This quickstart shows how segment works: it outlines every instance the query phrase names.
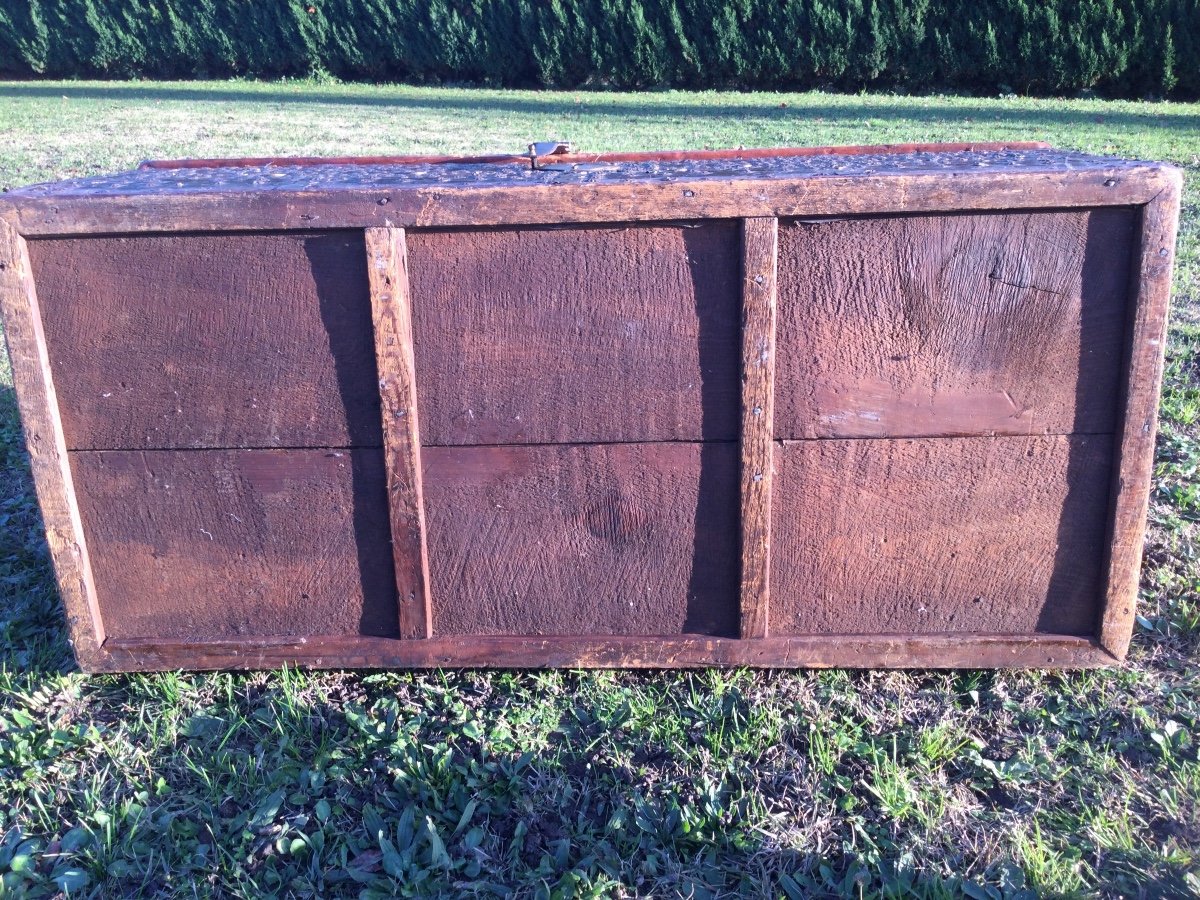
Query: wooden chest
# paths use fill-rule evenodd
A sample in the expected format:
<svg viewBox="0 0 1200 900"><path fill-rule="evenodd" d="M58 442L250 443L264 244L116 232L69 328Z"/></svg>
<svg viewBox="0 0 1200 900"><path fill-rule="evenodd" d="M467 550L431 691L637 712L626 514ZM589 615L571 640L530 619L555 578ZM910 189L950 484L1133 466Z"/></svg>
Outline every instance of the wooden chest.
<svg viewBox="0 0 1200 900"><path fill-rule="evenodd" d="M25 188L3 198L0 279L6 334L40 502L78 661L86 671L273 666L1085 666L1122 659L1132 632L1181 178L1173 168L1023 145L942 146L481 159L253 160L148 164L136 172Z"/></svg>

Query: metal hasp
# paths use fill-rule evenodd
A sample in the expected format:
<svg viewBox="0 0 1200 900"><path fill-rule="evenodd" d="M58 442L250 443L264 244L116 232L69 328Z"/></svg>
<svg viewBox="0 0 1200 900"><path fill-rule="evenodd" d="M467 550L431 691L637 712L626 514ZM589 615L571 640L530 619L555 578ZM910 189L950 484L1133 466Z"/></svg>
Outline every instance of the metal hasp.
<svg viewBox="0 0 1200 900"><path fill-rule="evenodd" d="M538 164L541 157L564 155L573 152L573 146L570 142L554 141L533 142L528 145L528 153L531 163L531 168L535 169L544 168Z"/></svg>

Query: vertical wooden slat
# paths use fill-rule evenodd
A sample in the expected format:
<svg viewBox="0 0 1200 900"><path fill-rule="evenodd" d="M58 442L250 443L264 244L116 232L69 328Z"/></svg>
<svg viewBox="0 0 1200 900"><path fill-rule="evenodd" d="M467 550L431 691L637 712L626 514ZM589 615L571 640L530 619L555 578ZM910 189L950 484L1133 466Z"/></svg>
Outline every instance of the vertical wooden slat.
<svg viewBox="0 0 1200 900"><path fill-rule="evenodd" d="M741 521L742 534L740 604L742 638L765 638L768 634L774 388L778 237L778 220L772 216L743 219L743 338L742 342Z"/></svg>
<svg viewBox="0 0 1200 900"><path fill-rule="evenodd" d="M1125 656L1133 629L1152 476L1160 386L1163 372L1163 357L1182 181L1179 170L1162 170L1162 189L1142 208L1140 250L1136 271L1128 359L1121 392L1125 399L1123 422L1117 437L1112 493L1112 535L1109 554L1106 592L1098 636L1103 647L1119 659Z"/></svg>
<svg viewBox="0 0 1200 900"><path fill-rule="evenodd" d="M68 621L70 637L80 666L86 671L104 670L107 656L102 648L105 638L67 452L26 243L9 222L0 219L0 307L3 313L6 339L37 497L41 508L48 543Z"/></svg>
<svg viewBox="0 0 1200 900"><path fill-rule="evenodd" d="M427 548L423 502L410 292L407 267L405 232L398 228L366 228L365 233L383 425L391 531L398 596L399 633L401 638L428 638L432 631Z"/></svg>

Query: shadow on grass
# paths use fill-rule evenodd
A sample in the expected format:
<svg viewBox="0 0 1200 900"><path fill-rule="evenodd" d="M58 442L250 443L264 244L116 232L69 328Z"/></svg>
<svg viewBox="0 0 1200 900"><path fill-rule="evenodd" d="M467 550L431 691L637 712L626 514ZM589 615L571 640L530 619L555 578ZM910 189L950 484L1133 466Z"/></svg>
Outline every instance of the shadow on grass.
<svg viewBox="0 0 1200 900"><path fill-rule="evenodd" d="M480 89L478 97L459 91L419 96L372 95L307 88L303 90L262 91L259 83L248 83L247 89L201 82L156 86L45 85L36 83L0 84L0 99L59 98L144 102L169 101L275 104L323 104L446 112L487 112L529 114L570 113L605 116L618 115L639 119L690 116L712 119L768 118L788 121L816 117L832 120L884 119L926 124L1000 117L1009 124L1049 125L1098 124L1175 129L1200 129L1200 114L1158 113L1148 104L1144 113L1099 107L1092 109L1012 109L1001 104L971 103L971 98L927 98L925 108L875 101L842 104L800 101L783 108L777 101L721 104L721 94L697 94L695 102L660 101L663 94L648 91L645 102L629 100L628 95L589 90L540 94L527 91L504 95ZM574 97L588 97L589 105L576 104Z"/></svg>
<svg viewBox="0 0 1200 900"><path fill-rule="evenodd" d="M66 636L66 627L25 448L13 388L0 386L0 664L10 670L33 676L60 674L77 669Z"/></svg>
<svg viewBox="0 0 1200 900"><path fill-rule="evenodd" d="M125 722L172 722L136 766L170 785L129 808L110 799L111 838L86 864L112 896L162 896L192 878L234 895L273 895L284 884L297 896L506 896L606 896L619 883L629 896L958 897L959 881L903 856L901 848L875 849L869 863L846 843L828 779L809 766L806 721L784 735L781 748L768 752L749 695L732 686L719 696L701 673L629 673L599 685L591 675L568 673L547 685L538 674L449 672L409 676L281 673L265 676L135 676L108 680L103 705L130 712ZM644 695L647 681L672 693L666 711L682 717L681 731L650 726L620 697ZM56 815L65 823L90 820L87 794L70 792ZM788 845L793 833L825 837L826 848ZM873 817L859 825L879 837L891 826ZM761 805L767 796L777 813L764 832ZM843 771L845 778L862 775L857 761ZM996 866L984 876L992 884L1002 877Z"/></svg>

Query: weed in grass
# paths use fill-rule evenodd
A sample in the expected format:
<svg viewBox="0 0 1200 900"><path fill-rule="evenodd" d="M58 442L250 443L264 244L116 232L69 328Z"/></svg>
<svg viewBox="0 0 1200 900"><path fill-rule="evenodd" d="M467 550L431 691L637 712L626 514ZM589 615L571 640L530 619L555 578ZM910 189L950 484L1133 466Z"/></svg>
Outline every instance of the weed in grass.
<svg viewBox="0 0 1200 900"><path fill-rule="evenodd" d="M1065 842L1056 847L1043 833L1039 822L1035 819L1031 826L1019 825L1011 836L1014 858L1018 861L1031 885L1042 894L1050 893L1070 895L1082 893L1087 885L1088 870L1077 847Z"/></svg>

